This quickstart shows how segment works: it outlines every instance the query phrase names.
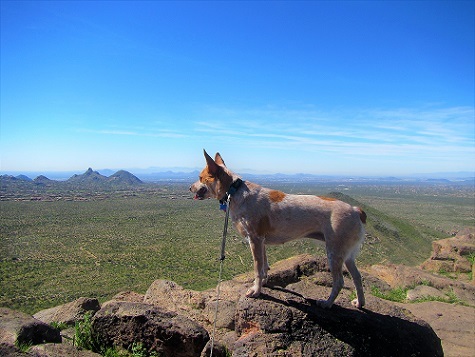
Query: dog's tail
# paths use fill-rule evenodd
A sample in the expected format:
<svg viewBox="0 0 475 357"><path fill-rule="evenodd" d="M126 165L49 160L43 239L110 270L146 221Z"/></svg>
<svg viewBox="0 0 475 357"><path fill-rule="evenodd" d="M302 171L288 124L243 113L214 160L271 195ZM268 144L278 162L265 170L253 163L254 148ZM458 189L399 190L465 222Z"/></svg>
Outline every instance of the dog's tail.
<svg viewBox="0 0 475 357"><path fill-rule="evenodd" d="M359 207L355 207L355 208L359 213L361 222L364 224L366 224L367 216L365 212Z"/></svg>

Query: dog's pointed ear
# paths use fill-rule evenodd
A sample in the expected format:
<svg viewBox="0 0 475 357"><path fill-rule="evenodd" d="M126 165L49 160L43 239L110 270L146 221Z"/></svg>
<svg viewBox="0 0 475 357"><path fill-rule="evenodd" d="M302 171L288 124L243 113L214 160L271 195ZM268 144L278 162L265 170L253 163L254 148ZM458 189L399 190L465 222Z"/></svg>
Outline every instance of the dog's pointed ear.
<svg viewBox="0 0 475 357"><path fill-rule="evenodd" d="M215 159L214 161L219 165L226 166L224 162L224 161L219 153L219 152L215 154Z"/></svg>
<svg viewBox="0 0 475 357"><path fill-rule="evenodd" d="M205 150L204 149L204 154L207 164L209 171L212 175L216 175L217 174L219 169L220 169L219 165L209 156Z"/></svg>

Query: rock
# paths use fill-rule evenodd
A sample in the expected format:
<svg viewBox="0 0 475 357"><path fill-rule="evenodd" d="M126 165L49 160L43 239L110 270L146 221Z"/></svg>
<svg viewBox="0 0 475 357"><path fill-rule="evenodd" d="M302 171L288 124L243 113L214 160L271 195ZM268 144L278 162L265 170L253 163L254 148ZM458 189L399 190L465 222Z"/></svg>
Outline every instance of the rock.
<svg viewBox="0 0 475 357"><path fill-rule="evenodd" d="M100 357L101 355L88 350L80 349L71 345L65 344L44 344L42 345L37 345L30 348L28 352L35 355L37 357L61 357L65 356L84 357Z"/></svg>
<svg viewBox="0 0 475 357"><path fill-rule="evenodd" d="M27 314L6 308L0 308L0 343L4 343L10 345L25 345L32 344L32 345L50 342L59 343L61 340L60 331L43 322L38 320Z"/></svg>
<svg viewBox="0 0 475 357"><path fill-rule="evenodd" d="M215 316L216 316L216 327L221 329L222 328L232 330L234 329L234 322L236 311L236 303L232 301L222 300L217 304L216 300L207 303L204 313L211 326L214 324ZM218 307L218 311L217 316L216 313L216 307Z"/></svg>
<svg viewBox="0 0 475 357"><path fill-rule="evenodd" d="M137 293L132 291L123 291L113 296L111 300L118 301L137 302L143 302L145 296L142 294Z"/></svg>
<svg viewBox="0 0 475 357"><path fill-rule="evenodd" d="M23 357L28 356L31 354L26 354L21 352L17 347L11 344L6 343L2 342L1 344L0 342L0 356L17 357Z"/></svg>
<svg viewBox="0 0 475 357"><path fill-rule="evenodd" d="M213 346L213 356L216 357L227 357L228 355L226 346L223 345L219 343L215 343ZM201 357L209 357L211 354L211 341L209 341L203 350L200 356Z"/></svg>
<svg viewBox="0 0 475 357"><path fill-rule="evenodd" d="M283 260L275 263L269 271L267 285L268 287L279 286L284 287L292 283L298 282L301 276L308 276L312 275L316 272L322 272L329 271L328 261L326 257L319 257L311 255L301 255Z"/></svg>
<svg viewBox="0 0 475 357"><path fill-rule="evenodd" d="M402 265L386 264L388 265L374 265L365 269L366 273L384 281L392 288L403 287L408 287L418 285L429 285L445 293L453 293L461 300L470 305L475 306L475 285L452 279L431 273L416 267L410 267Z"/></svg>
<svg viewBox="0 0 475 357"><path fill-rule="evenodd" d="M207 331L195 322L175 312L165 311L149 304L128 302L116 302L112 301L96 313L92 320L92 326L93 332L99 343L104 346L118 346L126 349L140 341L148 351L156 351L159 355L180 357L199 356L209 339Z"/></svg>
<svg viewBox="0 0 475 357"><path fill-rule="evenodd" d="M213 355L217 357L229 355L238 356L322 356L333 355L356 356L438 356L442 355L441 341L434 331L447 341L442 342L448 356L464 356L473 346L473 322L475 309L443 303L430 302L439 305L411 304L396 304L379 299L368 293L373 286L384 292L396 287L418 286L409 292L409 299L427 295L446 297L446 292L452 292L465 301L475 301L475 286L452 280L417 268L398 265L374 266L362 272L366 294L366 309L358 310L351 306L351 295L354 289L353 283L348 274L344 273L345 286L331 309L320 309L317 300L327 298L331 290L332 280L325 257L302 255L276 263L270 268L268 284L258 299L245 298L245 292L253 281L252 272L221 283ZM140 343L149 352L155 351L162 356L209 356L217 298L217 288L201 292L188 290L171 281L155 280L145 295L123 291L104 304L91 320L93 336L102 349L114 346L131 350L133 343ZM14 346L16 337L11 330L4 328L12 318L9 314L0 315L0 356L59 356L63 355L90 356L67 343L58 345L48 344L35 347L25 354ZM73 320L79 318L77 314L86 304L77 301L40 312L36 316L58 322L71 321L57 316L68 316ZM74 330L61 331L64 336L72 336ZM420 319L429 321L435 330Z"/></svg>
<svg viewBox="0 0 475 357"><path fill-rule="evenodd" d="M447 295L437 289L430 286L422 285L418 285L420 286L417 286L413 289L407 291L407 300L411 301L432 297L444 299L447 299Z"/></svg>
<svg viewBox="0 0 475 357"><path fill-rule="evenodd" d="M188 311L194 308L204 308L204 300L202 294L199 292L185 289L174 282L165 280L155 280L148 289L144 297L143 302L145 303L154 305L168 311L178 311L183 310Z"/></svg>
<svg viewBox="0 0 475 357"><path fill-rule="evenodd" d="M69 303L55 307L37 312L33 317L48 324L55 322L60 323L64 323L70 325L74 325L76 321L80 321L84 319L84 315L88 312L96 313L100 308L99 300L93 298L88 298L82 297Z"/></svg>
<svg viewBox="0 0 475 357"><path fill-rule="evenodd" d="M360 356L443 356L441 341L428 324L415 318L407 311L373 297L368 297L368 309L362 310L352 309L349 300L347 306L334 305L331 309L320 308L314 301L303 298L300 294L284 289L272 289L264 288L260 298L256 299L243 298L239 300L237 308L236 331L239 337L234 346L233 356L311 356L331 355Z"/></svg>
<svg viewBox="0 0 475 357"><path fill-rule="evenodd" d="M435 330L442 341L443 350L446 356L474 356L475 346L475 309L471 307L450 304L439 302L425 302L414 304L398 304L411 312L414 316L427 322Z"/></svg>
<svg viewBox="0 0 475 357"><path fill-rule="evenodd" d="M471 264L467 258L468 255L475 253L475 242L474 233L467 233L459 235L455 237L433 241L432 246L433 251L431 257L421 264L421 269L439 272L455 272L468 273L472 271L472 267Z"/></svg>

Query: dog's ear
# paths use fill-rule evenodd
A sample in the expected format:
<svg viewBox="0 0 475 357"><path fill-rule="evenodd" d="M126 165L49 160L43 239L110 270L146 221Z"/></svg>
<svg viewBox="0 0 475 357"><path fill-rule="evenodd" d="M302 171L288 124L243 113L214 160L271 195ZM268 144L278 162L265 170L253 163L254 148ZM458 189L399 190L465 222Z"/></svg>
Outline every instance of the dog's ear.
<svg viewBox="0 0 475 357"><path fill-rule="evenodd" d="M219 153L219 152L215 154L215 159L214 161L219 165L226 166L224 162L224 161Z"/></svg>
<svg viewBox="0 0 475 357"><path fill-rule="evenodd" d="M207 164L209 171L212 175L216 175L218 172L220 168L220 166L209 156L205 150L204 149L204 154Z"/></svg>

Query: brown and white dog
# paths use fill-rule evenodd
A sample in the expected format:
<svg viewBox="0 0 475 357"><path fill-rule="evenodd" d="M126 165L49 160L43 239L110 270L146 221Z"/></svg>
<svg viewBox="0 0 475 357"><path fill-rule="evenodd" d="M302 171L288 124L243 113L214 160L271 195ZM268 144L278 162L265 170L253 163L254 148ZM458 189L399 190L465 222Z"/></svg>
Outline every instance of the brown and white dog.
<svg viewBox="0 0 475 357"><path fill-rule="evenodd" d="M234 225L241 235L249 240L254 263L255 279L253 286L246 293L246 297L258 297L262 287L266 282L269 268L264 244L281 244L299 238L311 238L324 241L326 249L333 280L332 290L328 299L321 302L322 307L330 308L344 285L342 270L343 262L352 276L356 290L357 298L351 303L360 309L365 303L361 276L354 262L365 237L363 224L367 222L365 211L336 199L309 195L293 195L262 187L256 184L242 180L227 168L221 156L217 153L214 160L204 151L207 165L200 173L199 180L191 185L190 189L197 199L214 198L224 200L231 193L230 207L228 207Z"/></svg>

